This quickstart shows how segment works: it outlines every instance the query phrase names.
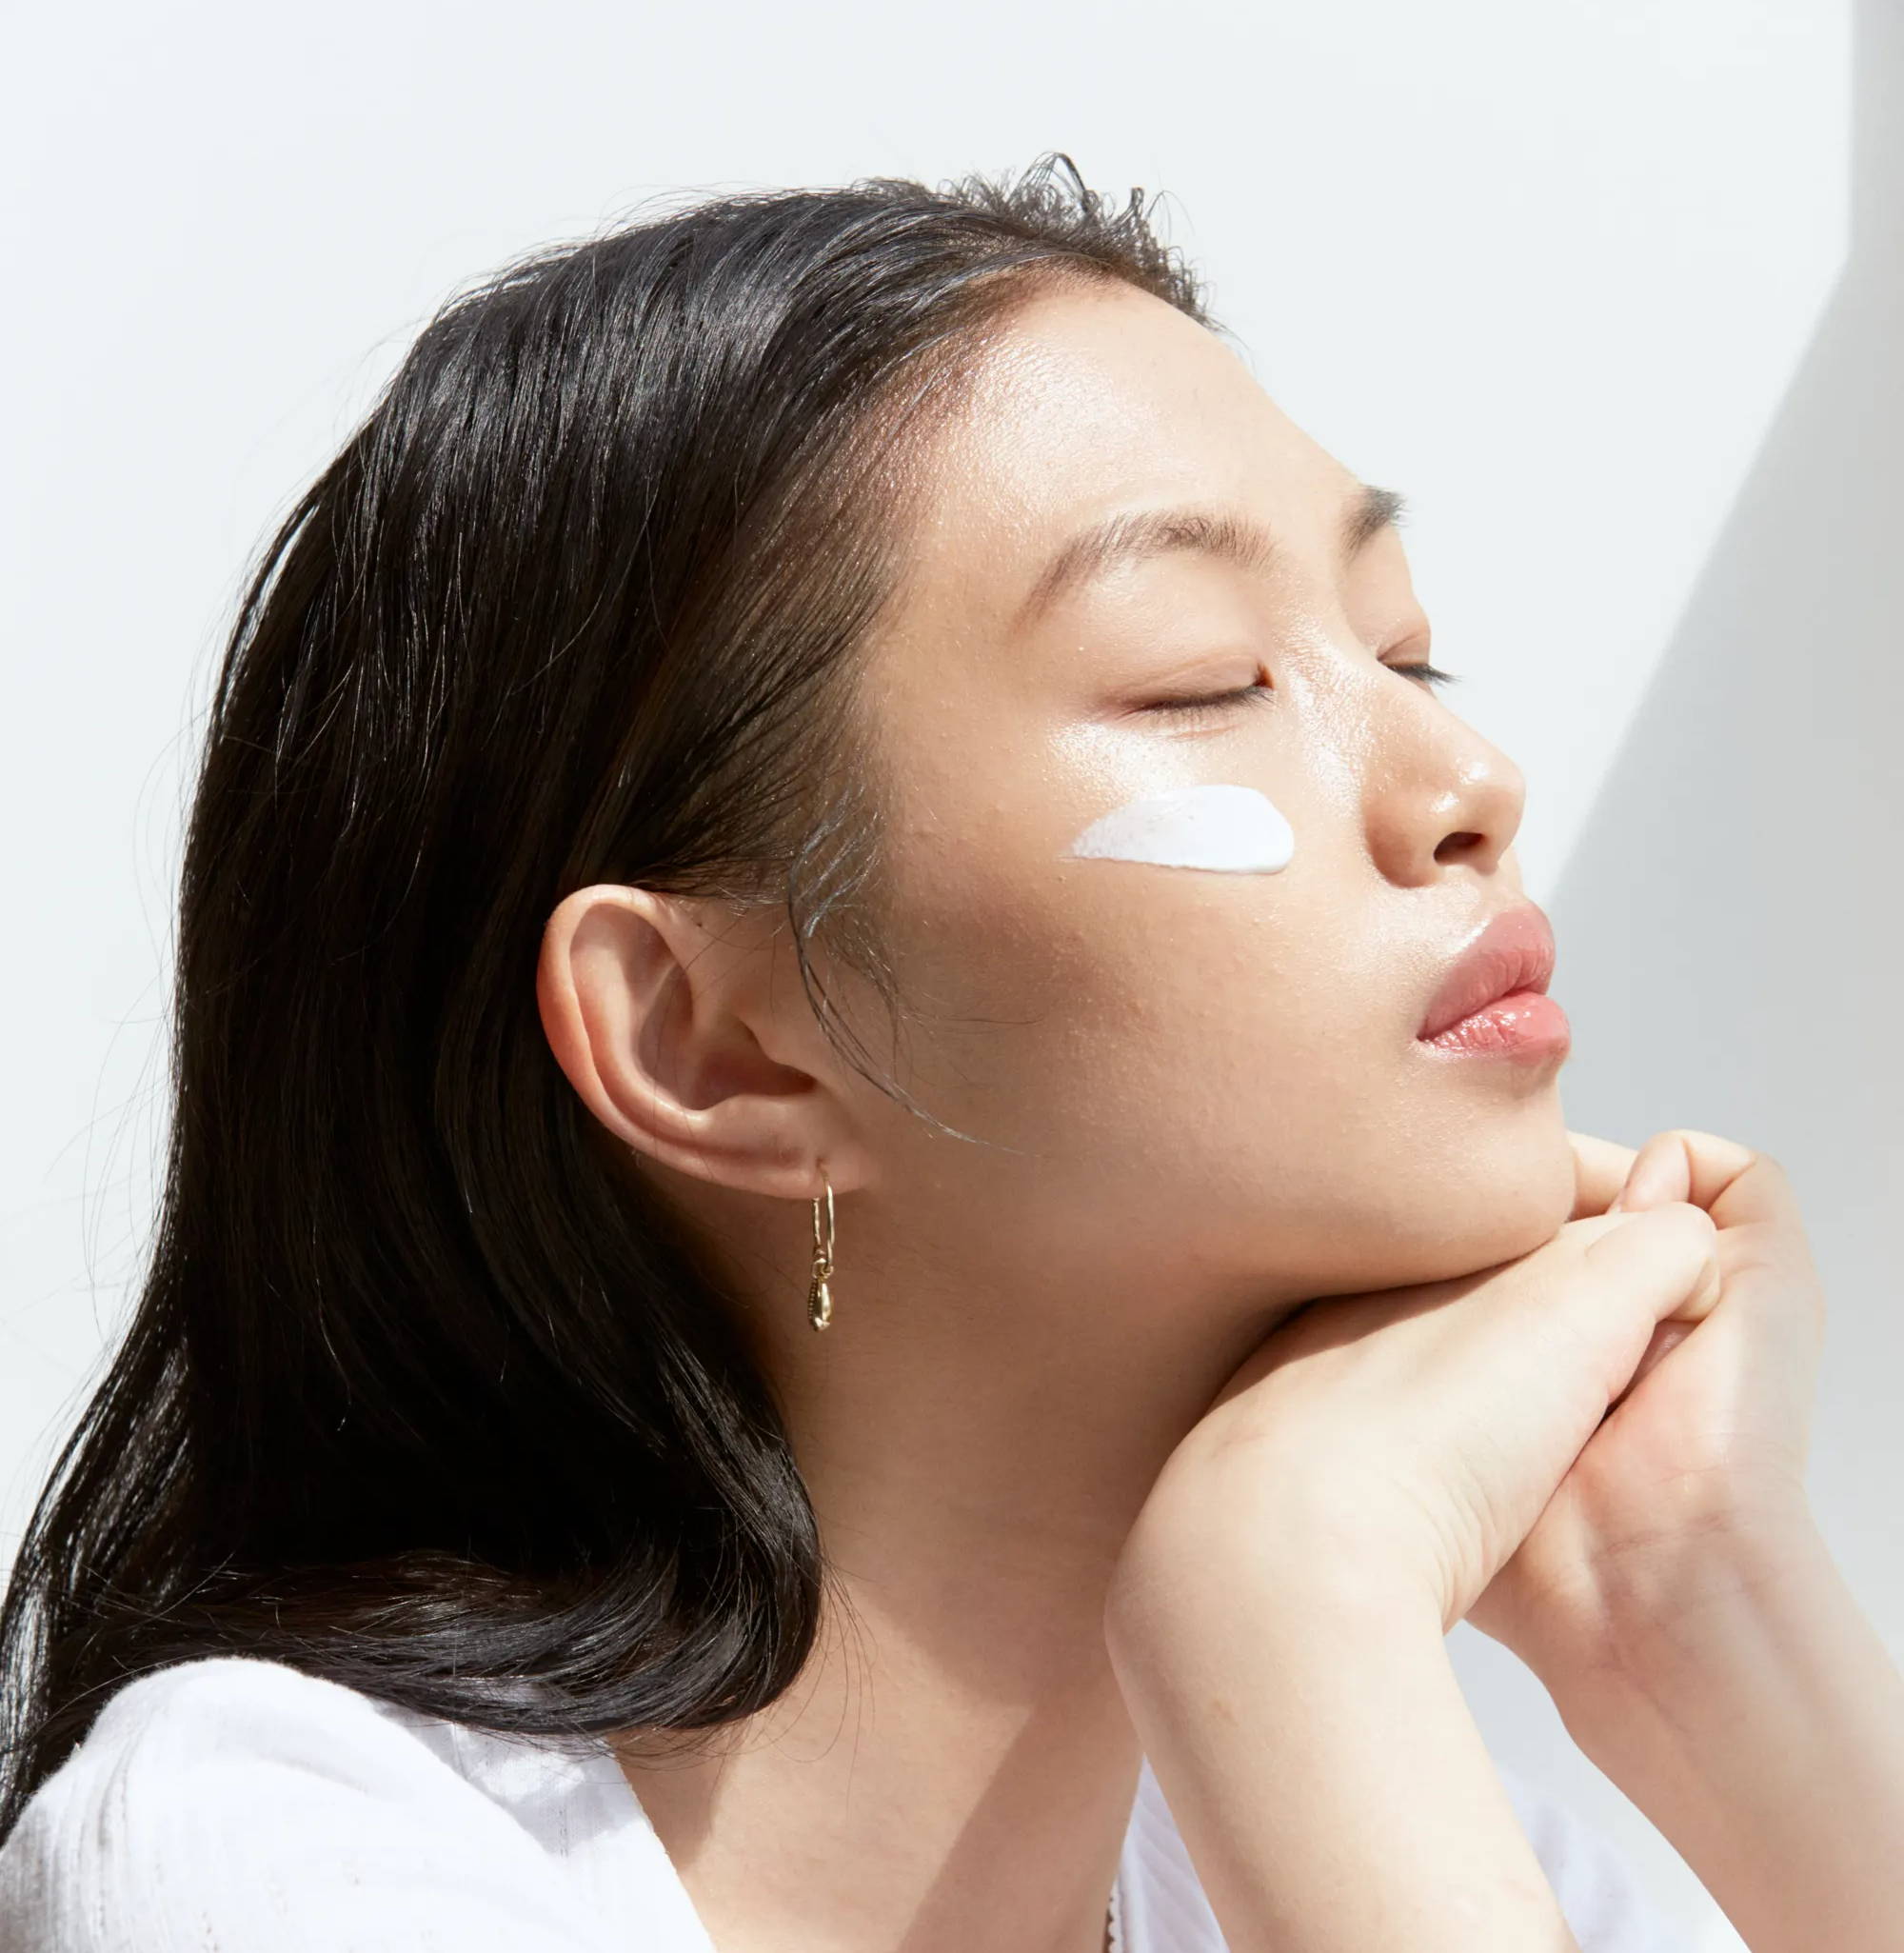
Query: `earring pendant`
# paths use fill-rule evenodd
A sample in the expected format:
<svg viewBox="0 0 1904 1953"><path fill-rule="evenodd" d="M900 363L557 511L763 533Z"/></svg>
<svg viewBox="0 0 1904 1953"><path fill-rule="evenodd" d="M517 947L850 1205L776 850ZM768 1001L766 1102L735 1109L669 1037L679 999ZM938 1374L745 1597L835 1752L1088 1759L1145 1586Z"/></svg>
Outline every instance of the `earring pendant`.
<svg viewBox="0 0 1904 1953"><path fill-rule="evenodd" d="M813 1260L807 1298L807 1314L810 1325L815 1331L824 1330L831 1323L832 1307L829 1282L833 1273L834 1216L832 1188L823 1174L823 1196L813 1197ZM824 1206L823 1229L822 1216L823 1197Z"/></svg>

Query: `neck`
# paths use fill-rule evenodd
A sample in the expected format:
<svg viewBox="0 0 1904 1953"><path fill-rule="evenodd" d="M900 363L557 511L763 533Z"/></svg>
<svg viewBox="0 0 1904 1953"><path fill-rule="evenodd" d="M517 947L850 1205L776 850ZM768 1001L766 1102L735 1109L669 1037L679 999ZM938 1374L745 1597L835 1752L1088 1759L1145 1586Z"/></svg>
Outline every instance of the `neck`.
<svg viewBox="0 0 1904 1953"><path fill-rule="evenodd" d="M1134 1281L1129 1292L1034 1293L963 1278L901 1285L862 1228L855 1261L843 1256L833 1325L816 1336L802 1314L803 1283L789 1279L762 1303L775 1381L832 1569L822 1631L807 1671L789 1694L693 1759L625 1750L625 1768L722 1953L811 1945L838 1953L1096 1952L1142 1759L1101 1638L1104 1591L1129 1528L1167 1456L1267 1326L1237 1310L1213 1333L1214 1313Z"/></svg>

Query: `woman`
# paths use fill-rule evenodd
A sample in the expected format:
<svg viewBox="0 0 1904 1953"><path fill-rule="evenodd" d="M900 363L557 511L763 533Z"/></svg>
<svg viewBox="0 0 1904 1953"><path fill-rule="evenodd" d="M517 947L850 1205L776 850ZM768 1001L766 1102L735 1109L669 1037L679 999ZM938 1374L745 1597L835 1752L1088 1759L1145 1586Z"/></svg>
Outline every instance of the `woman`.
<svg viewBox="0 0 1904 1953"><path fill-rule="evenodd" d="M3 1621L16 1703L0 1904L12 1942L74 1949L482 1947L1056 1953L1660 1945L1617 1864L1492 1765L1451 1678L1442 1638L1464 1616L1532 1664L1585 1748L1661 1823L1759 1953L1891 1946L1904 1798L1904 1686L1817 1543L1802 1466L1822 1307L1789 1197L1770 1162L1708 1134L1664 1134L1636 1155L1564 1129L1549 936L1513 865L1521 779L1440 703L1388 494L1363 486L1286 420L1221 340L1177 255L1048 161L1018 182L873 183L709 202L519 264L446 308L275 541L243 606L215 700L183 870L170 1177L142 1306L33 1520Z"/></svg>

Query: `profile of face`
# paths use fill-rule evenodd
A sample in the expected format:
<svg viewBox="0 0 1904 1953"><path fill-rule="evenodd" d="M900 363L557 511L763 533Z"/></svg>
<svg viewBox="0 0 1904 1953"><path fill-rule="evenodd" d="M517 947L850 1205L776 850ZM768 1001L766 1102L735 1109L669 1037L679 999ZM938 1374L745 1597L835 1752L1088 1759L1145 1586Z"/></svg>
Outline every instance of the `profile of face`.
<svg viewBox="0 0 1904 1953"><path fill-rule="evenodd" d="M1517 770L1405 668L1428 663L1429 634L1397 531L1357 479L1288 420L1222 341L1171 306L1123 286L1048 293L1019 311L992 344L967 406L926 452L905 580L863 662L860 703L888 816L879 914L907 1016L902 1082L958 1139L848 1084L856 1139L843 1150L852 1184L890 1194L922 1240L983 1234L1006 1261L1109 1289L1195 1278L1219 1290L1322 1294L1434 1279L1525 1252L1568 1217L1574 1172L1557 1089L1565 1033L1505 1054L1465 1054L1417 1036L1452 962L1493 916L1526 907L1512 848L1525 790ZM1267 548L1200 548L1182 522L1149 550L1066 551L1098 524L1191 508Z"/></svg>

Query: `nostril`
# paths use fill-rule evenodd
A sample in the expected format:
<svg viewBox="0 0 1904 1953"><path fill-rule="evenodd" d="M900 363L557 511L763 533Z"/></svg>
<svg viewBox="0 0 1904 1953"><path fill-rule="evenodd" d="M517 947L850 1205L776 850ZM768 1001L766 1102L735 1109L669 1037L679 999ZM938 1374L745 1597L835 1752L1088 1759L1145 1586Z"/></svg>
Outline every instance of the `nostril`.
<svg viewBox="0 0 1904 1953"><path fill-rule="evenodd" d="M1481 833L1471 831L1458 831L1445 837L1435 850L1435 860L1442 864L1458 861L1483 845L1485 837Z"/></svg>

